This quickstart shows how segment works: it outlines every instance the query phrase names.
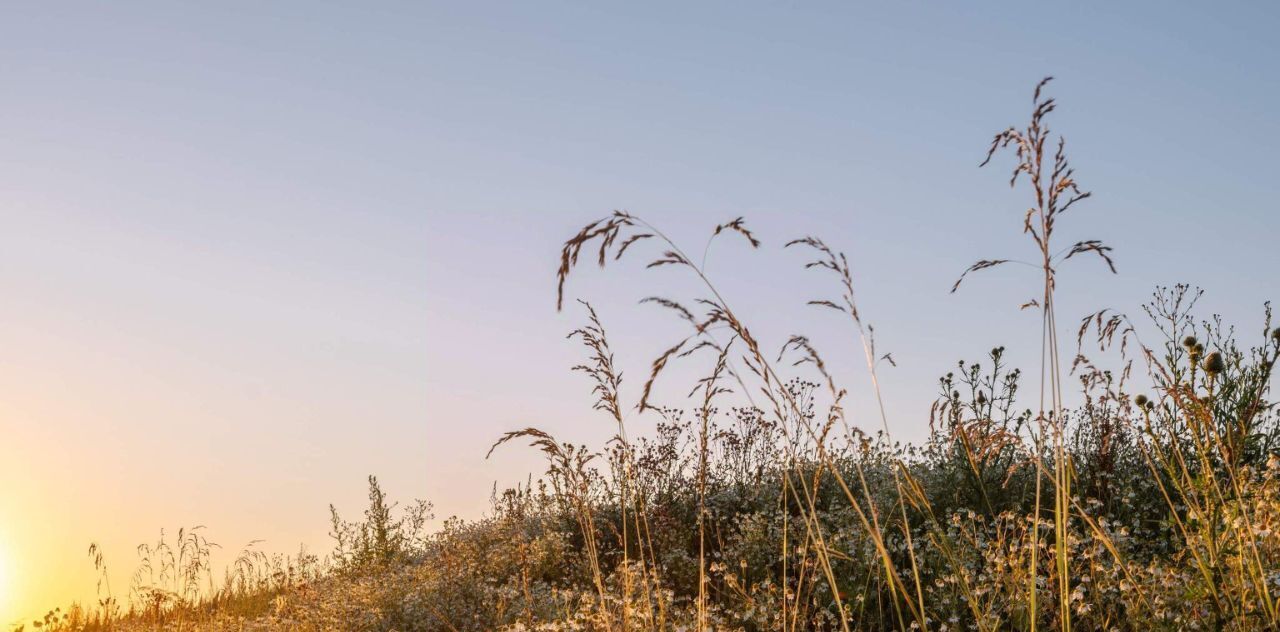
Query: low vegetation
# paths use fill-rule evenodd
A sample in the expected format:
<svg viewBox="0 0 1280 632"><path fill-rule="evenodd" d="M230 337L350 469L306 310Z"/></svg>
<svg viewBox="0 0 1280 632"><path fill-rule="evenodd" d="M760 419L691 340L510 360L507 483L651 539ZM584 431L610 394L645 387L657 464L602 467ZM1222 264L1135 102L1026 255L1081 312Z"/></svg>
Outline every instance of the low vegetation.
<svg viewBox="0 0 1280 632"><path fill-rule="evenodd" d="M431 506L420 502L398 512L370 477L370 505L363 518L349 523L333 512L334 553L273 558L250 549L215 583L200 529L142 549L143 563L120 602L105 585L98 606L54 613L32 627L50 630L219 629L378 630L744 630L1259 630L1280 628L1280 425L1268 390L1280 351L1280 334L1267 307L1255 334L1239 335L1216 317L1196 317L1197 290L1182 285L1156 289L1141 318L1105 311L1090 315L1070 331L1073 357L1061 356L1054 300L1057 267L1076 257L1097 256L1113 271L1110 248L1095 240L1060 247L1054 240L1057 221L1087 197L1045 121L1056 106L1037 86L1030 124L995 136L989 160L1013 150L1013 181L1032 193L1024 223L1043 282L1025 307L1042 313L1042 362L1033 393L1000 347L941 376L924 445L897 444L882 405L874 423L846 418L846 392L811 341L800 334L770 345L758 339L696 260L639 217L621 211L587 226L564 244L558 275L558 304L582 255L601 265L655 246L651 266L681 267L704 288L695 300L645 299L688 324L687 336L660 347L638 402L623 401L605 326L590 305L583 304L584 326L571 335L585 350L582 366L600 413L617 434L603 447L578 446L531 427L498 438L494 450L535 448L547 458L544 476L496 495L487 518L449 521L428 534ZM810 256L807 268L831 278L832 295L811 301L820 316L844 318L859 341L877 399L879 371L888 364L854 298L854 275L845 257L816 237L803 237L785 244ZM661 407L652 388L678 363L699 368L686 410ZM711 239L737 239L753 250L763 244L740 218L714 228ZM1078 390L1080 405L1065 407L1063 390ZM965 275L1009 262L980 260Z"/></svg>

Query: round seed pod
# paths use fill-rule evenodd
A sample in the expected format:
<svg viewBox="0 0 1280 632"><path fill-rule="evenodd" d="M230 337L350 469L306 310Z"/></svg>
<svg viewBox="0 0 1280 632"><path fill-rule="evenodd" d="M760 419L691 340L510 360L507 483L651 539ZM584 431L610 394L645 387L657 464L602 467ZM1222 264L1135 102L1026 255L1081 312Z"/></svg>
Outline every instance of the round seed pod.
<svg viewBox="0 0 1280 632"><path fill-rule="evenodd" d="M1138 407L1145 408L1149 401L1146 395L1140 394L1135 397L1134 402Z"/></svg>
<svg viewBox="0 0 1280 632"><path fill-rule="evenodd" d="M1182 342L1183 346L1189 349L1194 348L1197 344L1197 340L1195 336L1187 335Z"/></svg>
<svg viewBox="0 0 1280 632"><path fill-rule="evenodd" d="M1220 352L1215 351L1209 354L1204 361L1204 368L1206 372L1212 375L1216 375L1222 373L1225 369L1225 360Z"/></svg>

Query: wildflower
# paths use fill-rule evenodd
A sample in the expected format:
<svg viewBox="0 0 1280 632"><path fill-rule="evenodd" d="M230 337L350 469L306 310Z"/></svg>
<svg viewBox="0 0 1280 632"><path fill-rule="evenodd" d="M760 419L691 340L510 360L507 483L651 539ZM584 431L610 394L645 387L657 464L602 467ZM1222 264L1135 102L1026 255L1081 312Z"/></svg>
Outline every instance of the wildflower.
<svg viewBox="0 0 1280 632"><path fill-rule="evenodd" d="M1182 342L1183 346L1189 349L1193 349L1197 344L1197 340L1195 336L1188 335Z"/></svg>
<svg viewBox="0 0 1280 632"><path fill-rule="evenodd" d="M1135 404L1141 408L1145 408L1149 401L1145 394L1138 394L1134 400Z"/></svg>

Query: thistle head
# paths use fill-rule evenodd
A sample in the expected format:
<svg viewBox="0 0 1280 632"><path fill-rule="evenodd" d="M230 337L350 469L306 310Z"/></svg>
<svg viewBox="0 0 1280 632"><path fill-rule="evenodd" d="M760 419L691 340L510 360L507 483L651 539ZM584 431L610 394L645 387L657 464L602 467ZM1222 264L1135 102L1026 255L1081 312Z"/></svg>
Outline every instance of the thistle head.
<svg viewBox="0 0 1280 632"><path fill-rule="evenodd" d="M1146 408L1149 402L1149 400L1145 394L1140 394L1135 397L1134 402L1139 408Z"/></svg>
<svg viewBox="0 0 1280 632"><path fill-rule="evenodd" d="M1220 352L1215 351L1209 354L1205 359L1203 365L1204 370L1211 375L1217 375L1221 373L1225 370L1225 360Z"/></svg>
<svg viewBox="0 0 1280 632"><path fill-rule="evenodd" d="M1185 348L1191 349L1195 347L1198 342L1195 336L1189 335L1183 339L1182 343Z"/></svg>
<svg viewBox="0 0 1280 632"><path fill-rule="evenodd" d="M1193 362L1200 362L1198 360L1204 356L1205 349L1201 343L1197 343L1189 348L1189 353Z"/></svg>

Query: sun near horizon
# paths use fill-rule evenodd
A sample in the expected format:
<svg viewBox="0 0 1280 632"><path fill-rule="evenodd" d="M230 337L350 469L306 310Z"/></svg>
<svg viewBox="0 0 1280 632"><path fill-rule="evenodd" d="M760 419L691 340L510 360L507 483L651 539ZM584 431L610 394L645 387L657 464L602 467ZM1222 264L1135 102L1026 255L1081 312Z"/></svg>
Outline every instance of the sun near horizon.
<svg viewBox="0 0 1280 632"><path fill-rule="evenodd" d="M26 607L18 601L26 596L19 594L19 575L20 571L16 566L15 545L9 535L4 514L0 512L0 626L9 624L13 614L28 611ZM49 595L46 597L57 597L61 595Z"/></svg>
<svg viewBox="0 0 1280 632"><path fill-rule="evenodd" d="M11 603L14 597L11 582L10 553L4 548L0 546L0 612L7 612L15 606Z"/></svg>

